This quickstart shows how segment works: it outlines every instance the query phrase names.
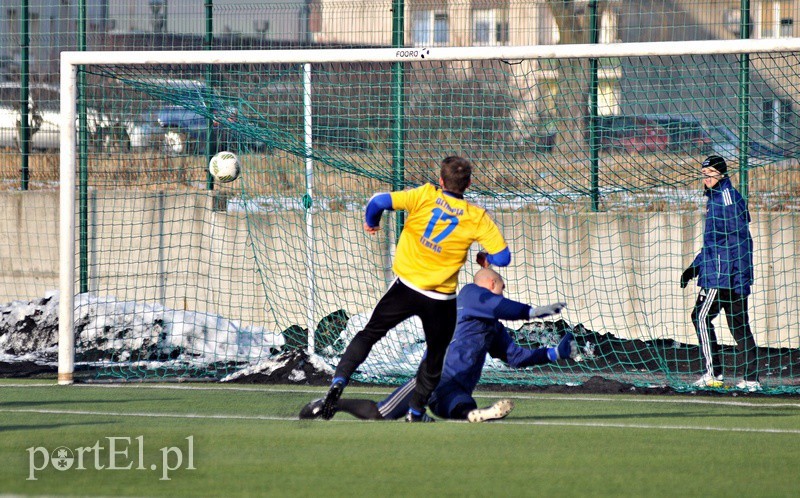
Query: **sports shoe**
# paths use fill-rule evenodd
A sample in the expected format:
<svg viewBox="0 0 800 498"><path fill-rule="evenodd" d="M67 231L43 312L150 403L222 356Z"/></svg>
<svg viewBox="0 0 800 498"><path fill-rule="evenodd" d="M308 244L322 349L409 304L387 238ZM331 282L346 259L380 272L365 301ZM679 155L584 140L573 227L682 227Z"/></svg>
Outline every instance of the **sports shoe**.
<svg viewBox="0 0 800 498"><path fill-rule="evenodd" d="M700 379L693 383L693 386L698 387L704 387L719 388L723 387L723 375L717 375L715 376L711 373L705 373Z"/></svg>
<svg viewBox="0 0 800 498"><path fill-rule="evenodd" d="M422 422L426 423L435 422L435 419L431 417L424 412L420 415L415 414L410 408L405 418L405 422L411 422L413 423Z"/></svg>
<svg viewBox="0 0 800 498"><path fill-rule="evenodd" d="M326 396L323 400L321 410L322 419L329 420L335 415L337 403L345 387L345 382L334 382L331 386Z"/></svg>
<svg viewBox="0 0 800 498"><path fill-rule="evenodd" d="M749 392L753 392L762 390L761 382L757 381L743 380L736 384L736 388L741 390L745 390Z"/></svg>
<svg viewBox="0 0 800 498"><path fill-rule="evenodd" d="M559 343L556 347L556 351L558 359L573 358L578 354L578 348L576 342L574 341L574 337L572 333L566 332ZM513 402L512 407L513 409Z"/></svg>
<svg viewBox="0 0 800 498"><path fill-rule="evenodd" d="M467 420L472 423L501 419L506 417L514 408L514 402L509 399L503 399L496 402L489 407L482 409L475 409L469 412L467 416Z"/></svg>
<svg viewBox="0 0 800 498"><path fill-rule="evenodd" d="M303 420L314 419L319 418L322 414L322 409L324 400L321 398L312 401L306 405L302 408L299 414L299 419Z"/></svg>

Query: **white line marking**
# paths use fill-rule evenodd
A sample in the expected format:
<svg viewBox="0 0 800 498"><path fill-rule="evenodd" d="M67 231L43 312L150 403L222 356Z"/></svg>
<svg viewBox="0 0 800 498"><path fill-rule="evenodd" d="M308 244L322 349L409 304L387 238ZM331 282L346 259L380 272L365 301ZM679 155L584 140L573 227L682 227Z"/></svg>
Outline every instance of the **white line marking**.
<svg viewBox="0 0 800 498"><path fill-rule="evenodd" d="M800 429L747 428L729 428L705 426L676 426L672 425L662 426L655 426L640 424L627 424L595 423L587 422L583 423L534 421L518 421L505 419L504 421L495 421L490 423L501 423L519 425L560 426L585 427L611 428L634 429L682 430L712 431L719 432L771 433L778 434L796 434L800 435Z"/></svg>
<svg viewBox="0 0 800 498"><path fill-rule="evenodd" d="M485 399L504 398L543 401L609 402L684 404L733 406L758 408L765 407L800 408L800 403L773 402L766 398L759 398L765 401L758 402L679 398L673 399L656 398L657 395L637 395L611 394L606 397L551 394L492 393L476 392L472 397ZM0 388L9 387L23 388L36 387L43 387L59 389L86 388L120 389L124 388L135 389L194 390L201 391L229 391L238 392L298 394L323 395L327 392L327 388L322 389L313 387L307 389L289 388L277 388L264 385L257 387L227 386L205 386L146 384L137 383L127 384L76 384L69 386L61 386L54 384L0 384ZM345 391L351 398L353 394L364 395L387 396L391 391L377 391L364 388L349 388ZM388 385L386 389L393 389Z"/></svg>
<svg viewBox="0 0 800 498"><path fill-rule="evenodd" d="M35 409L0 409L0 412L11 413L30 413L50 415L76 415L99 416L147 417L191 419L251 420L271 420L284 421L297 420L297 418L260 415L213 414L196 414L166 413L114 412L93 411L73 410Z"/></svg>
<svg viewBox="0 0 800 498"><path fill-rule="evenodd" d="M28 413L48 415L116 416L123 417L197 419L230 420L287 421L298 422L297 418L260 415L198 414L119 412L87 411L78 410L28 409L0 409L0 413ZM725 432L761 433L780 434L800 434L800 429L752 428L731 428L704 426L683 426L669 425L665 426L638 424L625 424L582 422L561 422L512 420L506 419L501 421L494 421L490 424L526 425L539 426L557 426L601 428L669 430L687 430ZM354 419L343 419L334 422L349 423L356 422L361 423L378 421L366 421ZM456 421L456 423L467 423L464 421ZM310 422L324 422L319 420ZM332 423L335 421L326 421Z"/></svg>
<svg viewBox="0 0 800 498"><path fill-rule="evenodd" d="M634 403L649 403L682 404L717 405L760 408L761 407L779 407L800 408L800 403L773 403L768 401L764 402L728 401L721 401L698 399L634 399L628 398L618 399L614 399L613 396L609 398L585 397L566 396L552 395L556 397L516 396L510 394L509 398L529 399L539 401L589 401L618 402L622 401ZM495 396L480 396L483 397L497 397Z"/></svg>

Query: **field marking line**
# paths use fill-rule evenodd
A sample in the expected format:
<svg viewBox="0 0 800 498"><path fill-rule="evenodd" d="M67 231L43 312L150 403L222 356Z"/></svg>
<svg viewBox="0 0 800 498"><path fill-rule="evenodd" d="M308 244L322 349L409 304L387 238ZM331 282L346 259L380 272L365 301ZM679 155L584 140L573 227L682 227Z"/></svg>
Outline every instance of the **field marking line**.
<svg viewBox="0 0 800 498"><path fill-rule="evenodd" d="M679 398L673 399L650 398L659 395L640 395L610 394L606 397L551 394L540 394L502 393L484 394L479 392L472 395L476 398L486 399L507 398L524 400L547 401L609 402L715 405L728 406L751 407L800 408L800 403L778 402L773 402L766 398L758 398L765 401L758 402ZM261 387L215 386L163 385L156 385L136 383L130 384L74 384L70 386L60 386L56 384L0 384L0 389L8 387L24 388L31 387L42 387L62 389L77 388L89 388L120 389L124 388L137 389L189 390L204 391L223 391L263 393L306 394L323 396L327 391L311 386L307 389ZM348 389L346 393L351 394L385 396L387 392L377 391L362 387Z"/></svg>
<svg viewBox="0 0 800 498"><path fill-rule="evenodd" d="M6 409L0 408L0 413L23 413L47 415L117 416L122 417L195 419L222 420L288 421L299 422L298 418L260 415L199 414L123 412L113 412L74 410L36 409ZM752 428L730 428L706 426L690 426L668 425L664 426L640 424L634 424L579 422L564 422L509 420L493 421L491 424L546 426L633 429L678 430L712 431L717 432L765 433L774 434L795 434L800 435L800 429ZM334 423L381 423L378 421L366 421L354 419L336 420ZM465 421L445 421L445 423L468 423ZM307 422L318 423L324 421L312 420Z"/></svg>
<svg viewBox="0 0 800 498"><path fill-rule="evenodd" d="M28 413L48 415L71 415L104 416L141 417L170 418L189 419L244 420L259 420L294 421L298 418L261 415L212 414L171 413L115 412L76 410L36 409L10 409L0 408L0 413Z"/></svg>
<svg viewBox="0 0 800 498"><path fill-rule="evenodd" d="M783 434L800 434L800 429L747 428L727 428L707 426L679 426L675 425L657 426L653 426L642 424L616 424L612 423L570 422L527 421L505 420L501 422L511 425L559 426L582 427L614 428L629 429L648 429L671 430L690 430L703 431L726 432L760 433Z"/></svg>
<svg viewBox="0 0 800 498"><path fill-rule="evenodd" d="M505 397L516 399L523 399L539 401L593 401L617 402L621 401L635 403L680 404L719 405L725 406L748 407L777 407L800 408L800 403L791 403L773 402L766 400L762 402L732 401L721 401L697 399L633 399L629 398L615 399L612 397L621 395L612 394L610 398L586 397L577 397L573 395L560 396L558 395L550 395L555 397L549 397L523 396L510 395ZM496 398L499 396L477 396L475 397Z"/></svg>

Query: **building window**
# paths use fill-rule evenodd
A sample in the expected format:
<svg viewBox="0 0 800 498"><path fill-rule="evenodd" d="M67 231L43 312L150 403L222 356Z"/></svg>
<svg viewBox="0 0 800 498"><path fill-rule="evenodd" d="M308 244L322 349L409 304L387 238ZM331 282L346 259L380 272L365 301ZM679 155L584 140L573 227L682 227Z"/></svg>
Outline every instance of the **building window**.
<svg viewBox="0 0 800 498"><path fill-rule="evenodd" d="M621 113L620 104L620 90L618 82L615 80L606 80L598 82L598 115L604 116L613 115L618 115Z"/></svg>
<svg viewBox="0 0 800 498"><path fill-rule="evenodd" d="M508 44L508 14L507 10L501 9L477 9L472 11L473 41L475 45L491 46Z"/></svg>
<svg viewBox="0 0 800 498"><path fill-rule="evenodd" d="M791 136L790 128L792 127L793 119L793 114L790 102L779 99L765 99L762 104L762 115L763 137L769 141L773 142L790 140Z"/></svg>
<svg viewBox="0 0 800 498"><path fill-rule="evenodd" d="M794 36L794 23L792 14L795 10L791 3L785 0L765 0L754 10L755 18L755 35L759 38L782 38Z"/></svg>
<svg viewBox="0 0 800 498"><path fill-rule="evenodd" d="M447 13L429 10L415 11L412 16L412 41L415 46L440 46L449 44L449 19Z"/></svg>
<svg viewBox="0 0 800 498"><path fill-rule="evenodd" d="M785 38L793 37L793 18L782 18L780 21L780 37Z"/></svg>

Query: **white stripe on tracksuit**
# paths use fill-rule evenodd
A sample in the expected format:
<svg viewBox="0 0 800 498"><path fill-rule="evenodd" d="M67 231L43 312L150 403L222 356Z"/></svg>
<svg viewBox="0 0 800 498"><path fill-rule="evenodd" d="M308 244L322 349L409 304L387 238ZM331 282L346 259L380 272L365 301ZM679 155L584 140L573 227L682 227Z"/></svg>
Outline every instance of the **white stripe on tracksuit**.
<svg viewBox="0 0 800 498"><path fill-rule="evenodd" d="M723 201L725 206L729 206L733 204L732 198L729 189L725 189L722 193L723 197Z"/></svg>
<svg viewBox="0 0 800 498"><path fill-rule="evenodd" d="M408 382L394 395L385 403L379 407L379 413L385 418L389 414L397 407L398 403L405 399L407 397L408 393L414 390L416 385L416 378L413 378Z"/></svg>
<svg viewBox="0 0 800 498"><path fill-rule="evenodd" d="M698 325L698 329L700 337L700 346L706 361L706 370L709 375L714 375L713 368L713 362L710 339L709 332L707 325L707 318L710 309L716 299L717 289L706 289L707 293L706 299L701 308L697 317Z"/></svg>

